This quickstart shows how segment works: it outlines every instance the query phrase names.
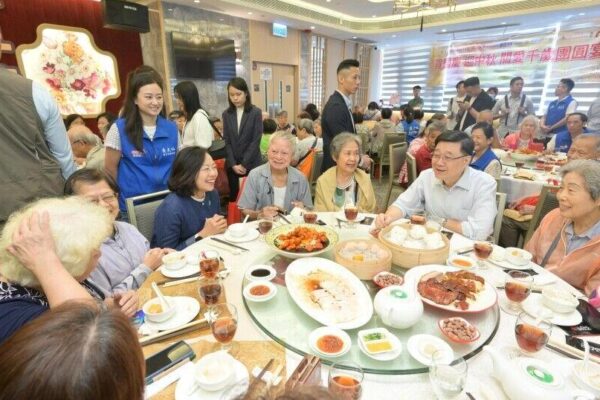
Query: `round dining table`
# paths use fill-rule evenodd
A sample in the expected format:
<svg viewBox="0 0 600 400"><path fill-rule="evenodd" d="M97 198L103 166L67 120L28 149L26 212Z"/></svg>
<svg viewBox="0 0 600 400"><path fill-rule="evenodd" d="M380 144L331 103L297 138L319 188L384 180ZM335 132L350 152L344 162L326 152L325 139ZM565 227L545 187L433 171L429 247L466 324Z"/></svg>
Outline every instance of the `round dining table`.
<svg viewBox="0 0 600 400"><path fill-rule="evenodd" d="M204 251L213 250L217 251L223 259L228 274L223 283L225 294L227 301L236 305L238 312L238 327L234 340L241 343L248 341L254 343L271 343L273 349L278 348L285 354L286 378L290 375L302 359L302 355L292 349L277 343L255 321L246 308L242 292L247 269L255 265L267 263L277 255L262 237L246 242L235 244L247 250L243 251L216 241L209 237L195 243L183 251L188 254L199 254ZM387 374L365 373L362 400L436 399L427 373L403 374ZM492 360L484 351L467 358L468 376L465 391L458 399L497 400L509 399L496 378ZM514 332L516 317L503 311L498 306L499 322L489 345L506 354L518 350ZM567 392L575 391L577 387L571 377L573 367L577 360L569 358L544 348L532 357L550 363L564 378ZM318 213L318 218L337 233L340 241L356 238L369 238L372 226L357 224L351 227L338 221L336 213ZM541 285L551 284L571 292L578 297L583 296L580 292L552 274L536 265L532 267L538 274L534 279L534 283ZM489 268L476 271L496 287L503 285L506 275L503 269L490 264ZM451 253L472 248L473 241L454 232L449 243ZM202 340L213 341L210 331L205 329L184 336L190 343ZM197 292L197 281L170 287L172 291L182 291L191 295ZM144 348L146 355L158 351L174 341L167 339ZM555 326L552 331L552 338L564 342L565 333ZM285 217L292 222L301 222L301 217L295 212ZM157 270L150 276L150 281L165 280ZM322 384L326 387L328 367L322 368ZM332 259L332 250L318 256ZM407 271L393 265L393 271L402 274ZM498 290L498 298L504 297L503 290ZM256 222L249 222L251 228L256 229ZM430 312L430 306L425 305L425 313ZM406 343L402 343L405 353L407 358ZM276 225L286 223L280 218ZM439 337L444 338L440 331L436 331ZM588 339L593 341L599 338L594 336ZM524 382L511 382L513 386ZM166 398L159 393L156 398ZM215 237L223 239L223 234ZM142 289L148 290L146 283Z"/></svg>

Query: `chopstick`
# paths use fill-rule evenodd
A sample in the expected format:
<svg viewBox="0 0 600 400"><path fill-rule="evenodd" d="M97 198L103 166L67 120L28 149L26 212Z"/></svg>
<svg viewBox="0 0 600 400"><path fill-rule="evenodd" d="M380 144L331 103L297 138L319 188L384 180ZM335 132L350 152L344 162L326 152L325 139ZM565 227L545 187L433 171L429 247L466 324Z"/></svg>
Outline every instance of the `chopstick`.
<svg viewBox="0 0 600 400"><path fill-rule="evenodd" d="M223 240L219 238L213 237L211 235L210 239L219 243L220 243L239 249L243 251L249 251L249 250L245 248L234 244L227 241Z"/></svg>
<svg viewBox="0 0 600 400"><path fill-rule="evenodd" d="M278 211L278 213L281 219L283 219L286 223L291 224L290 220L287 219L284 215L282 211Z"/></svg>
<svg viewBox="0 0 600 400"><path fill-rule="evenodd" d="M244 398L244 399L248 399L251 398L247 396L251 395L251 393L255 385L261 380L264 375L274 362L274 358L271 358L265 366L260 372L256 378L252 381L248 389Z"/></svg>
<svg viewBox="0 0 600 400"><path fill-rule="evenodd" d="M169 287L192 282L205 278L200 276L194 276L196 277L192 277L170 281L159 284L159 286L164 287Z"/></svg>
<svg viewBox="0 0 600 400"><path fill-rule="evenodd" d="M190 332L199 329L203 328L208 326L208 322L204 318L199 320L193 321L187 324L180 327L168 330L163 331L153 335L146 336L139 339L140 345L145 346L156 342L165 339L178 335Z"/></svg>
<svg viewBox="0 0 600 400"><path fill-rule="evenodd" d="M585 354L584 352L574 347L564 343L562 343L556 339L550 337L547 345L553 350L568 354L575 358L579 359L583 359ZM600 364L600 357L595 355L591 354L589 360Z"/></svg>

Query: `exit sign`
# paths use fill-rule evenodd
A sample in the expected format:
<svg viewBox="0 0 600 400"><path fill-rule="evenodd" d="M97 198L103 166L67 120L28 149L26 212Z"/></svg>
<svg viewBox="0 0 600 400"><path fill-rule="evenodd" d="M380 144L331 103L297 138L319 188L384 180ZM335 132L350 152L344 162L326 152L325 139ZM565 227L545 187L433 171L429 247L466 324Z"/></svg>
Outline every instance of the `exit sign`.
<svg viewBox="0 0 600 400"><path fill-rule="evenodd" d="M279 37L287 37L287 26L282 24L277 23L273 23L272 30L273 35Z"/></svg>

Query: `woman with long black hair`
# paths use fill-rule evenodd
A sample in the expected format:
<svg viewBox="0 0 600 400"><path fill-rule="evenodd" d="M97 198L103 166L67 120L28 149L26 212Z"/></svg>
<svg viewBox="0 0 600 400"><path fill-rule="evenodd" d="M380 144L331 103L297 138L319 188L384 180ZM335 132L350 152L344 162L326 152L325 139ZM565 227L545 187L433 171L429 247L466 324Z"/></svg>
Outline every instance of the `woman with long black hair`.
<svg viewBox="0 0 600 400"><path fill-rule="evenodd" d="M247 176L250 171L261 164L262 160L260 150L260 143L263 132L262 111L251 103L251 97L246 81L239 76L230 80L227 87L229 107L222 113L224 139L226 143L227 160L227 172L230 190L229 201L236 201L239 189L239 178Z"/></svg>
<svg viewBox="0 0 600 400"><path fill-rule="evenodd" d="M117 182L120 189L119 198L119 207L123 215L126 211L125 198L166 190L171 171L178 147L178 132L175 123L166 119L163 97L163 80L157 72L145 66L132 73L128 81L127 92L122 115L110 128L105 141L106 152L105 159L105 169Z"/></svg>
<svg viewBox="0 0 600 400"><path fill-rule="evenodd" d="M190 81L182 81L174 87L176 101L180 110L185 114L187 121L183 130L183 147L194 146L198 146L207 149L211 146L213 138L213 129L208 118L208 115L204 109L203 111L196 85Z"/></svg>

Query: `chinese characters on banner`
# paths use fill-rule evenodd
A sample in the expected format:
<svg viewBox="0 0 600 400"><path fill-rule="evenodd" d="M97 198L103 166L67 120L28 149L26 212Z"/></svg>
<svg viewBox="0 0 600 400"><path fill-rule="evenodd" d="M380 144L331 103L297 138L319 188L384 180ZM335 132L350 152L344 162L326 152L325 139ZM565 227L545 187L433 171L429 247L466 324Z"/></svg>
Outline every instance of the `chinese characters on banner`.
<svg viewBox="0 0 600 400"><path fill-rule="evenodd" d="M550 81L555 81L564 77L591 82L600 82L600 30L596 27L600 26L600 20L594 27L585 29L573 29L563 28L558 33L558 40L553 47L554 29L528 34L518 34L498 40L478 41L473 40L453 42L448 46L436 46L432 48L429 66L430 74L428 85L452 84L469 76L479 76L483 82L497 82L499 78L509 78L516 75L524 77L526 81L540 79L544 80L548 64L552 62Z"/></svg>

